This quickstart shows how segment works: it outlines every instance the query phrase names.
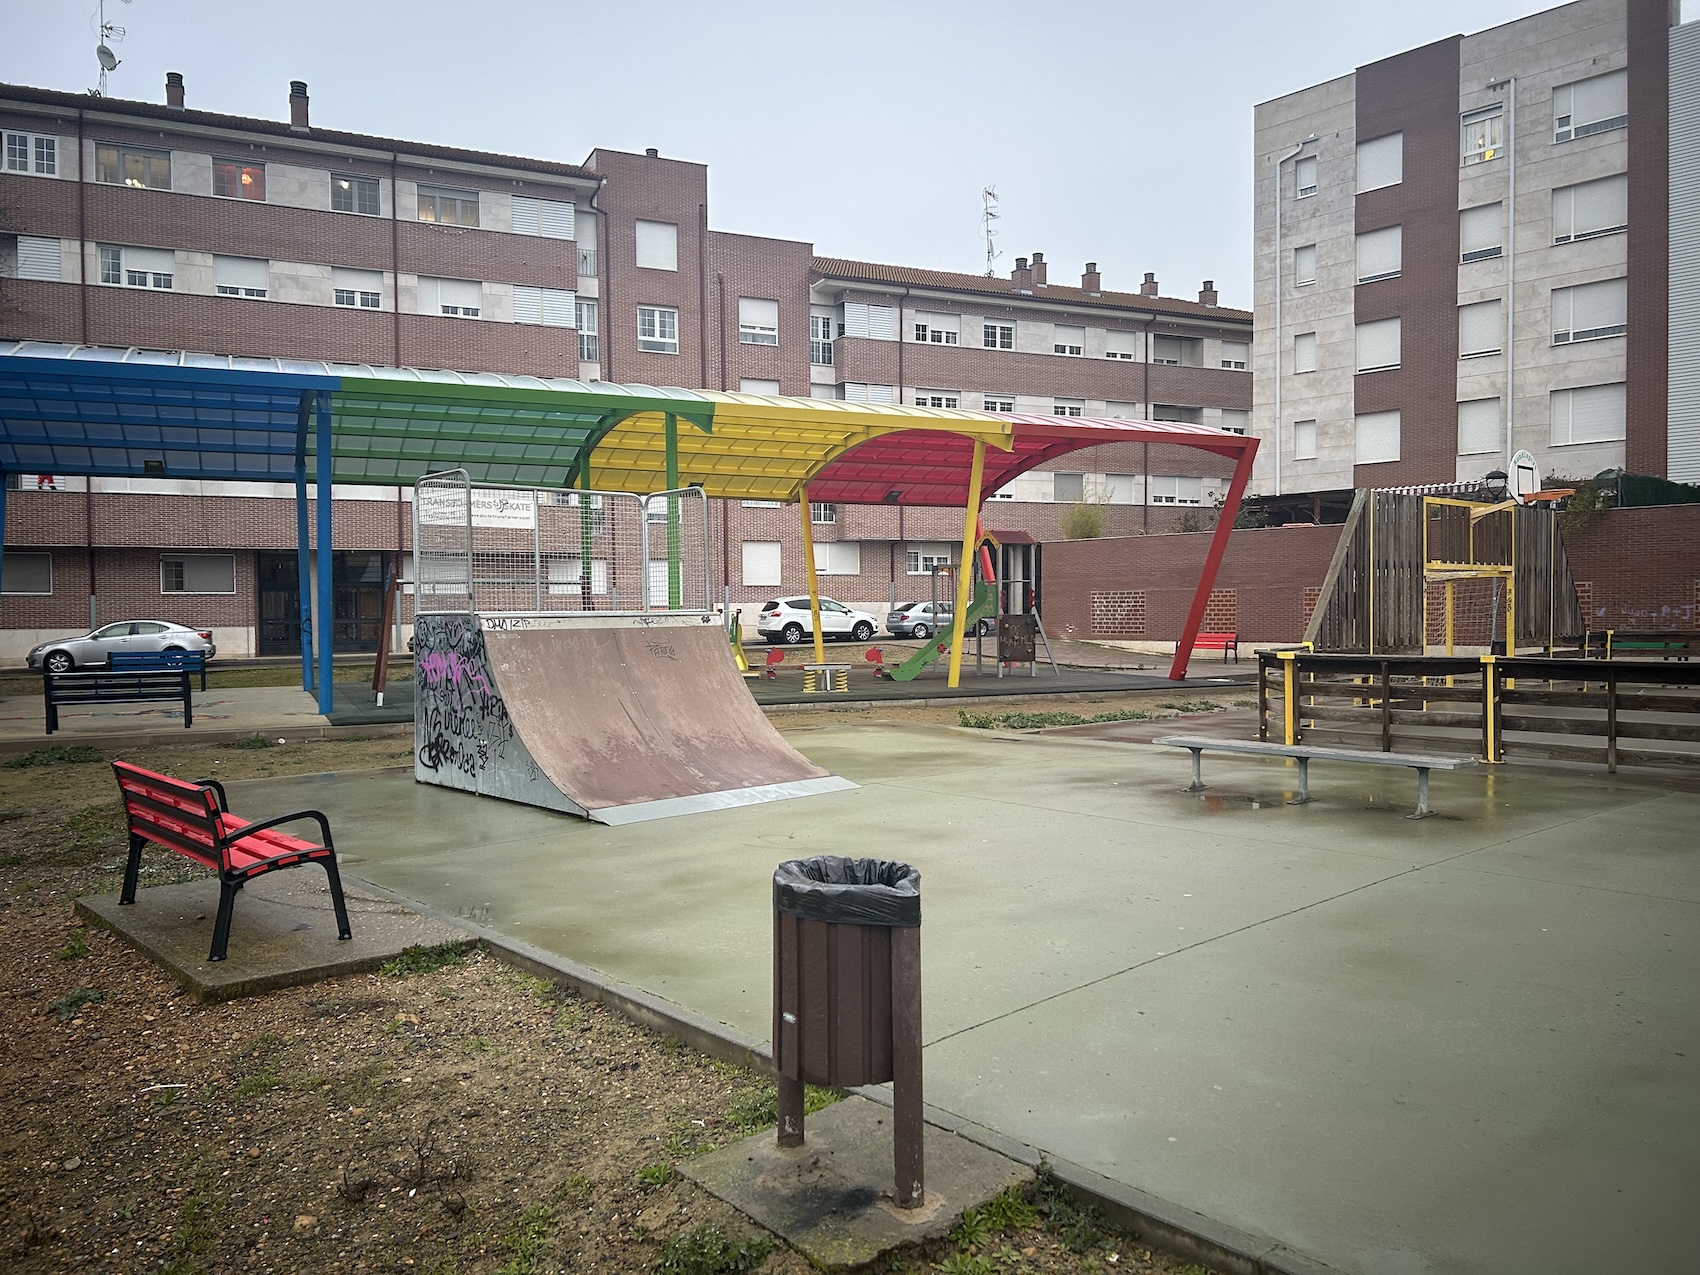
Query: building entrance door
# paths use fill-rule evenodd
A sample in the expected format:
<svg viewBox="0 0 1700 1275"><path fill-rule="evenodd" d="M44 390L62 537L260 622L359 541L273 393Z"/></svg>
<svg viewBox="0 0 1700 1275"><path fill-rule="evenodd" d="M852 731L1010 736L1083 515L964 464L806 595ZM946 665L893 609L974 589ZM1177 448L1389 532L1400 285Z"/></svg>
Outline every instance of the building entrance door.
<svg viewBox="0 0 1700 1275"><path fill-rule="evenodd" d="M386 571L394 555L376 551L334 551L332 559L332 598L333 652L376 652L382 619ZM300 650L300 596L296 554L291 551L261 551L258 555L259 624L257 653L263 655L298 654Z"/></svg>

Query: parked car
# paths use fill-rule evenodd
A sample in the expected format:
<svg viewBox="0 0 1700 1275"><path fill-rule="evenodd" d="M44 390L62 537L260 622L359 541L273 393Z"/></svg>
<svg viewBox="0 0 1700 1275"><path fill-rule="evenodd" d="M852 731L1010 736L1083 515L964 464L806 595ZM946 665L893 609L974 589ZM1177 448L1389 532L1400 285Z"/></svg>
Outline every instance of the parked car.
<svg viewBox="0 0 1700 1275"><path fill-rule="evenodd" d="M797 644L813 633L809 598L805 595L768 601L763 604L757 623L757 632L770 643ZM850 640L861 642L871 639L877 631L875 616L850 609L832 599L821 597L820 604L823 637L828 640Z"/></svg>
<svg viewBox="0 0 1700 1275"><path fill-rule="evenodd" d="M107 665L111 652L153 652L169 650L203 651L208 661L217 654L211 632L157 620L131 620L112 623L80 637L56 640L38 645L27 654L29 668L61 673L82 667Z"/></svg>
<svg viewBox="0 0 1700 1275"><path fill-rule="evenodd" d="M934 615L934 604L929 601L908 602L888 613L886 624L888 632L895 636L926 640L935 633L951 630L955 606L949 602L940 602ZM996 620L985 616L979 623L979 633L988 634L996 632Z"/></svg>

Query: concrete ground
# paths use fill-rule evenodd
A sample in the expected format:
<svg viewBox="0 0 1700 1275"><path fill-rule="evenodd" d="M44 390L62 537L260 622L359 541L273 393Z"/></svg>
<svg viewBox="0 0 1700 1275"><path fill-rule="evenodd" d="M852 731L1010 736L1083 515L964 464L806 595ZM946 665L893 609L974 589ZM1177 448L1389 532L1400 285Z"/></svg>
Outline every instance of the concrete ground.
<svg viewBox="0 0 1700 1275"><path fill-rule="evenodd" d="M829 852L904 858L923 870L927 1101L1097 1172L1348 1270L1398 1273L1693 1269L1700 1229L1700 865L1700 787L1692 778L1521 766L1433 777L1434 819L1412 823L1413 775L1377 767L1313 767L1311 806L1285 806L1295 772L1277 761L1208 757L1206 794L1185 794L1187 755L1133 743L871 724L790 734L812 760L863 785L854 791L615 829L417 784L403 771L246 783L237 804L250 813L312 805L332 813L345 872L573 959L763 1039L769 1030L770 872L784 858Z"/></svg>
<svg viewBox="0 0 1700 1275"><path fill-rule="evenodd" d="M193 691L193 724L186 733L182 728L182 705L168 702L132 704L112 703L60 709L60 727L53 737L46 737L43 699L38 695L0 697L0 745L18 741L75 744L120 737L169 741L179 736L193 739L212 732L250 734L259 731L287 736L291 730L317 732L329 722L319 714L315 697L296 686L213 689L202 693L197 683Z"/></svg>

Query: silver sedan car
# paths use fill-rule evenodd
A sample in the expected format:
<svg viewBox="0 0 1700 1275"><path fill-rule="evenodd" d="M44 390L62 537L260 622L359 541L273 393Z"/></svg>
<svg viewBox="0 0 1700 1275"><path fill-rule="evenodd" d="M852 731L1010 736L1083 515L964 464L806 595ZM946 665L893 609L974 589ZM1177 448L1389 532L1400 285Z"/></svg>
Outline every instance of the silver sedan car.
<svg viewBox="0 0 1700 1275"><path fill-rule="evenodd" d="M61 673L80 667L106 665L112 652L155 652L169 650L203 651L208 661L217 653L211 632L156 620L131 620L112 623L80 637L57 640L38 645L28 653L27 662L30 669Z"/></svg>

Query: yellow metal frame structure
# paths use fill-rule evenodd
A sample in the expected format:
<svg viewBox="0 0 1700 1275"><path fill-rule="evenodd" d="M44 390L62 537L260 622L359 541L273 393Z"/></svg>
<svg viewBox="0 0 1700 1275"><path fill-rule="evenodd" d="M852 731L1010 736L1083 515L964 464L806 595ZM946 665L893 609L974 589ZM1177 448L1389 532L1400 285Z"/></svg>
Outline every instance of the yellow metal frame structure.
<svg viewBox="0 0 1700 1275"><path fill-rule="evenodd" d="M1504 581L1504 633L1507 653L1515 654L1515 618L1516 518L1511 521L1510 562L1503 564L1475 562L1475 528L1480 521L1490 515L1516 509L1516 502L1506 501L1491 505L1445 497L1423 496L1422 565L1424 582L1444 582L1445 655L1454 655L1454 583L1460 579L1500 579ZM1467 509L1469 521L1469 561L1455 562L1432 559L1429 550L1430 506L1446 506ZM1429 607L1426 587L1422 592L1422 631L1425 649L1428 629Z"/></svg>

